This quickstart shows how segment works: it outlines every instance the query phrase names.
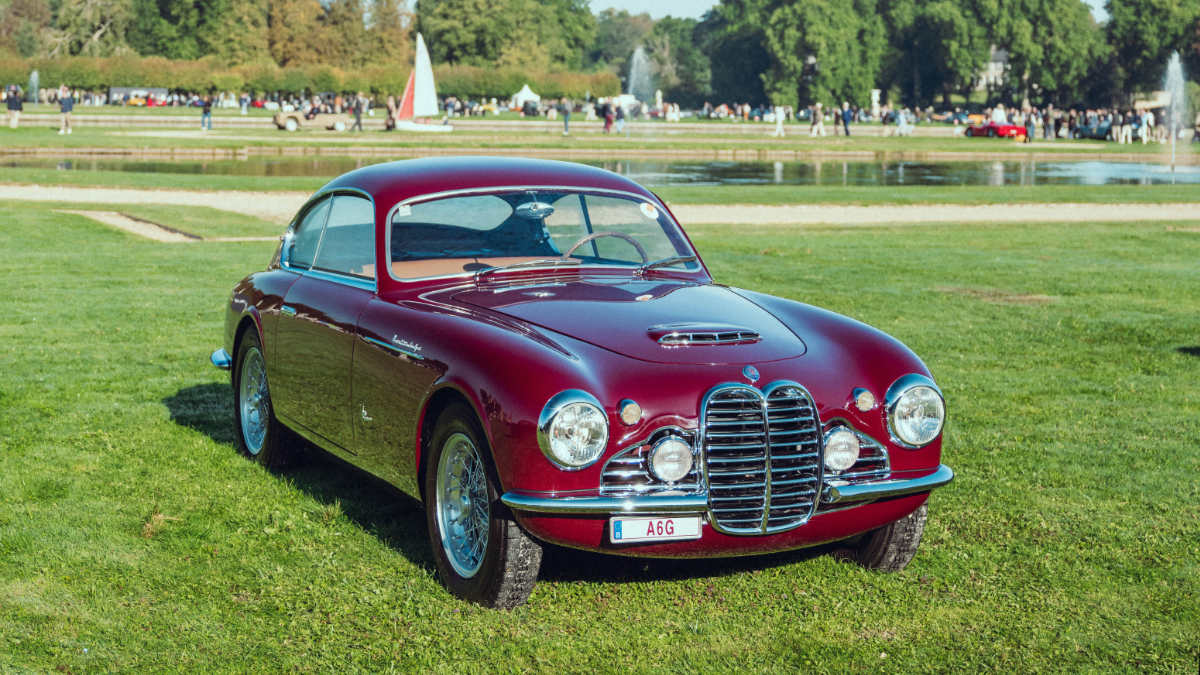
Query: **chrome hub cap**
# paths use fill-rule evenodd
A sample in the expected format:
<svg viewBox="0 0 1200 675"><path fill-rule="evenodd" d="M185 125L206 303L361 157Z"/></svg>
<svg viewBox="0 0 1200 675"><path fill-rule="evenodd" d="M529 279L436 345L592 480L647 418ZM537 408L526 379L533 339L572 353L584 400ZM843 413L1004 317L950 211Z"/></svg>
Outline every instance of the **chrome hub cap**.
<svg viewBox="0 0 1200 675"><path fill-rule="evenodd" d="M444 552L456 573L463 578L471 578L479 571L488 542L490 510L484 465L477 449L469 437L462 433L455 433L446 440L441 452L436 479L436 520Z"/></svg>
<svg viewBox="0 0 1200 675"><path fill-rule="evenodd" d="M262 450L267 430L267 421L269 417L269 394L264 363L261 353L255 346L247 350L242 366L239 385L239 412L243 439L247 449L253 455L257 455Z"/></svg>

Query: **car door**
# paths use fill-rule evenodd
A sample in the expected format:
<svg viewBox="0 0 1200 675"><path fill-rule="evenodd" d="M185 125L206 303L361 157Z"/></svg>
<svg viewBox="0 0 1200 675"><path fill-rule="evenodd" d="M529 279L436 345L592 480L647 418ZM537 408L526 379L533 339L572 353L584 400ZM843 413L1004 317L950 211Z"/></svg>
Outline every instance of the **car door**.
<svg viewBox="0 0 1200 675"><path fill-rule="evenodd" d="M328 199L327 215L311 262L285 295L277 331L273 388L278 392L275 408L278 415L291 425L299 427L344 450L352 446L353 431L350 421L351 368L356 324L359 316L375 292L374 269L374 207L370 200L358 194L337 194ZM311 238L301 227L295 235ZM297 266L309 262L292 258Z"/></svg>

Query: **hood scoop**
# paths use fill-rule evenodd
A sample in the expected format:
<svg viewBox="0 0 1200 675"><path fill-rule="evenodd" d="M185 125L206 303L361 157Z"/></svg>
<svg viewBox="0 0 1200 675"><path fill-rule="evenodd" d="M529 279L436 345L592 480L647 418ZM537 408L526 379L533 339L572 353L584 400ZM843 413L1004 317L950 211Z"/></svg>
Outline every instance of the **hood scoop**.
<svg viewBox="0 0 1200 675"><path fill-rule="evenodd" d="M750 329L731 325L703 323L676 323L672 324L663 324L650 327L647 332L649 337L665 347L700 346L746 344L756 343L762 339L759 333Z"/></svg>

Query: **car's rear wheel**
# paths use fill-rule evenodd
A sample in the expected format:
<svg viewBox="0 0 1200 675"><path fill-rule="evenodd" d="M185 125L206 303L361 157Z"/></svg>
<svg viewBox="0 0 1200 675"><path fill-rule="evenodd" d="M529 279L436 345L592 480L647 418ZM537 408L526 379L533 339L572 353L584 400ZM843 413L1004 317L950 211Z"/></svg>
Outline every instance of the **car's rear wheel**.
<svg viewBox="0 0 1200 675"><path fill-rule="evenodd" d="M972 137L974 136L974 132L973 128L968 127L965 132L966 137Z"/></svg>
<svg viewBox="0 0 1200 675"><path fill-rule="evenodd" d="M996 136L996 132L995 128L989 128L987 131L987 135L989 138L993 138Z"/></svg>
<svg viewBox="0 0 1200 675"><path fill-rule="evenodd" d="M345 131L347 127L345 121L338 121L333 123L333 130L338 131L336 132L341 132Z"/></svg>
<svg viewBox="0 0 1200 675"><path fill-rule="evenodd" d="M285 127L286 131L293 132L299 128L299 124L298 120L294 117L288 117L285 121Z"/></svg>
<svg viewBox="0 0 1200 675"><path fill-rule="evenodd" d="M917 552L927 518L927 505L923 505L907 516L866 534L851 551L852 558L865 568L888 572L895 572L904 569L914 557Z"/></svg>
<svg viewBox="0 0 1200 675"><path fill-rule="evenodd" d="M284 442L284 431L274 415L265 363L261 343L256 331L248 330L240 342L237 352L232 382L234 394L234 411L236 434L239 448L244 454L265 466L275 468L282 466L286 459L286 448Z"/></svg>
<svg viewBox="0 0 1200 675"><path fill-rule="evenodd" d="M435 563L444 585L455 595L486 607L508 609L524 603L535 585L542 556L542 547L526 534L499 502L498 482L491 464L485 438L471 410L466 405L456 404L449 407L440 415L430 443L424 478L424 494L429 535Z"/></svg>

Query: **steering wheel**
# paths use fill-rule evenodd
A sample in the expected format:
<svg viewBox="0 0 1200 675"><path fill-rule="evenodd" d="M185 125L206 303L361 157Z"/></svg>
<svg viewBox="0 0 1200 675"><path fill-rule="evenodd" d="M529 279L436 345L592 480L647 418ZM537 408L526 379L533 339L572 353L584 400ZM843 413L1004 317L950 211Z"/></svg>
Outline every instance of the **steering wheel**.
<svg viewBox="0 0 1200 675"><path fill-rule="evenodd" d="M626 234L614 231L606 231L602 232L597 232L584 236L573 244L566 252L562 254L562 257L567 258L580 247L585 244L600 238L609 237L615 237L624 240L633 246L641 258L641 262L644 266L649 260L647 254L644 249L637 240Z"/></svg>

